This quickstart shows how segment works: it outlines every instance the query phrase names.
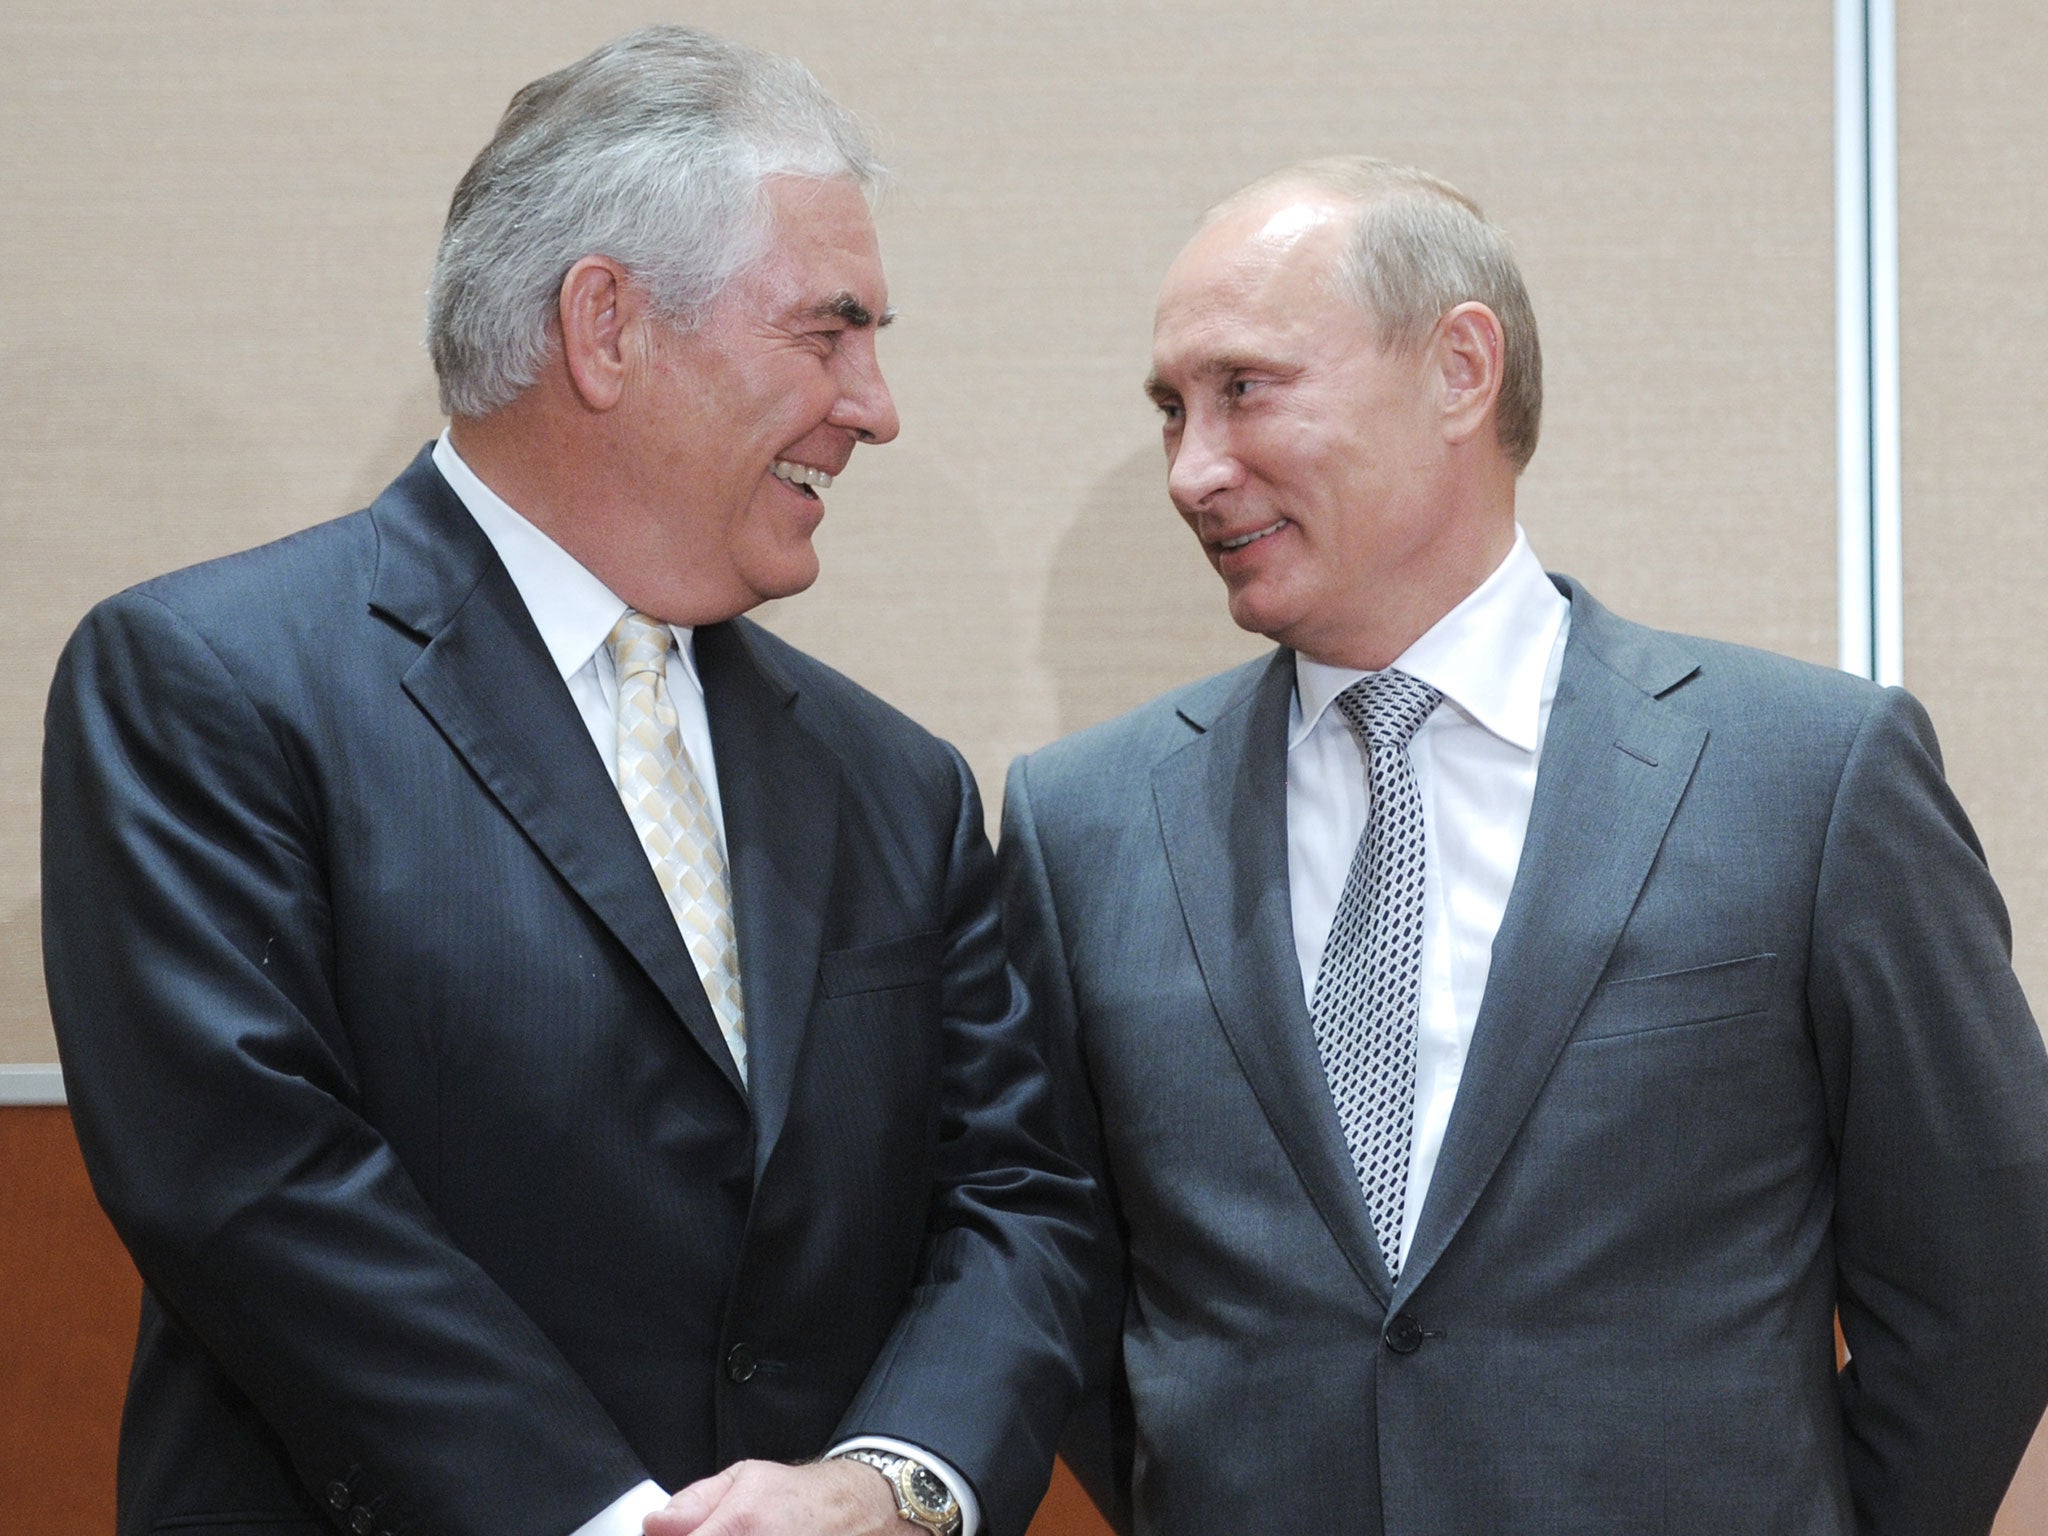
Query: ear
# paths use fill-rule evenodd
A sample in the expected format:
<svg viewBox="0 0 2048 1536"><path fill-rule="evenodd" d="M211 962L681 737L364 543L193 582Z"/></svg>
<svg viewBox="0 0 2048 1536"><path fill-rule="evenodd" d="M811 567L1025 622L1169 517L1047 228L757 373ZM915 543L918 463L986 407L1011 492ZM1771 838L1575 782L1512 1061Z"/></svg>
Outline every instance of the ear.
<svg viewBox="0 0 2048 1536"><path fill-rule="evenodd" d="M1441 417L1447 442L1462 443L1471 440L1491 421L1501 385L1505 353L1504 334L1500 321L1489 307L1474 300L1454 306L1438 324L1433 344L1440 385Z"/></svg>
<svg viewBox="0 0 2048 1536"><path fill-rule="evenodd" d="M580 259L566 272L558 294L558 317L563 361L573 391L591 411L611 410L621 399L627 378L630 341L628 334L643 307L641 294L624 267L608 256L590 255Z"/></svg>

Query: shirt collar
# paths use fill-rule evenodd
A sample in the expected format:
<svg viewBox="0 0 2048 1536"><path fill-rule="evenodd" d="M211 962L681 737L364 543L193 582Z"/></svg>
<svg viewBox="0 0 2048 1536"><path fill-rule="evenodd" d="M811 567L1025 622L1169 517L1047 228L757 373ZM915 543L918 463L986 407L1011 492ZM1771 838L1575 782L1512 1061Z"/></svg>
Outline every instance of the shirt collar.
<svg viewBox="0 0 2048 1536"><path fill-rule="evenodd" d="M611 632L629 605L551 538L492 491L461 458L445 429L434 447L432 460L493 546L511 578L559 672L565 680L580 671L607 642ZM701 693L694 665L691 628L670 625L686 674Z"/></svg>
<svg viewBox="0 0 2048 1536"><path fill-rule="evenodd" d="M1435 688L1462 712L1492 734L1526 752L1535 753L1540 740L1542 695L1552 651L1570 605L1545 574L1518 524L1512 550L1485 581L1394 660L1392 666ZM1288 743L1290 750L1310 734L1337 695L1367 673L1360 670L1330 666L1297 654L1295 716Z"/></svg>

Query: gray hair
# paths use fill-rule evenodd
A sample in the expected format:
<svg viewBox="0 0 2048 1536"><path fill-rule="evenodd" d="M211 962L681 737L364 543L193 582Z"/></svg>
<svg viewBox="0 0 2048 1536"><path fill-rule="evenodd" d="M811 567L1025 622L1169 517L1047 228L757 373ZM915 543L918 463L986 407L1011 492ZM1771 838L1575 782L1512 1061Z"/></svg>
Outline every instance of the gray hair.
<svg viewBox="0 0 2048 1536"><path fill-rule="evenodd" d="M1204 224L1286 187L1330 194L1357 206L1357 218L1332 276L1337 292L1374 316L1383 346L1411 349L1421 344L1448 310L1469 300L1483 303L1499 318L1504 336L1503 376L1495 415L1497 438L1518 473L1527 466L1537 446L1542 401L1541 350L1533 309L1505 234L1485 219L1478 205L1451 185L1423 171L1364 156L1339 156L1305 161L1268 174L1216 205L1204 218Z"/></svg>
<svg viewBox="0 0 2048 1536"><path fill-rule="evenodd" d="M850 179L872 198L884 173L860 124L796 61L680 26L655 26L630 33L520 90L453 194L428 294L427 339L446 413L478 417L505 405L534 383L553 351L559 289L567 270L587 254L610 255L644 284L659 314L686 324L767 249L773 233L763 183L778 175Z"/></svg>

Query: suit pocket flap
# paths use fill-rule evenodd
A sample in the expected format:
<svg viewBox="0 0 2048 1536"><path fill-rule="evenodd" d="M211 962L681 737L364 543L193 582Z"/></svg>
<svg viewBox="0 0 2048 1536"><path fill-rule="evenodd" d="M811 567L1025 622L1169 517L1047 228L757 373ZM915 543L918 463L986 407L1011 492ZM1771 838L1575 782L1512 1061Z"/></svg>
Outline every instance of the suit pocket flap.
<svg viewBox="0 0 2048 1536"><path fill-rule="evenodd" d="M1609 981L1597 988L1574 1039L1580 1041L1641 1033L1749 1015L1765 1008L1777 956L1770 952L1681 970Z"/></svg>
<svg viewBox="0 0 2048 1536"><path fill-rule="evenodd" d="M819 965L820 986L826 996L842 996L935 981L943 949L943 935L935 930L821 954Z"/></svg>

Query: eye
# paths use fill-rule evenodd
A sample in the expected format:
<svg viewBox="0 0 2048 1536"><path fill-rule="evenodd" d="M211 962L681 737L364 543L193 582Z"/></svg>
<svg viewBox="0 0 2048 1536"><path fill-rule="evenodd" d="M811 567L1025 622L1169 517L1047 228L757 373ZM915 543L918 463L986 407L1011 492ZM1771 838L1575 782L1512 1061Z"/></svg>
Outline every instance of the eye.
<svg viewBox="0 0 2048 1536"><path fill-rule="evenodd" d="M1237 376L1229 379L1224 386L1224 392L1227 399L1234 402L1242 400L1265 381L1249 377Z"/></svg>

